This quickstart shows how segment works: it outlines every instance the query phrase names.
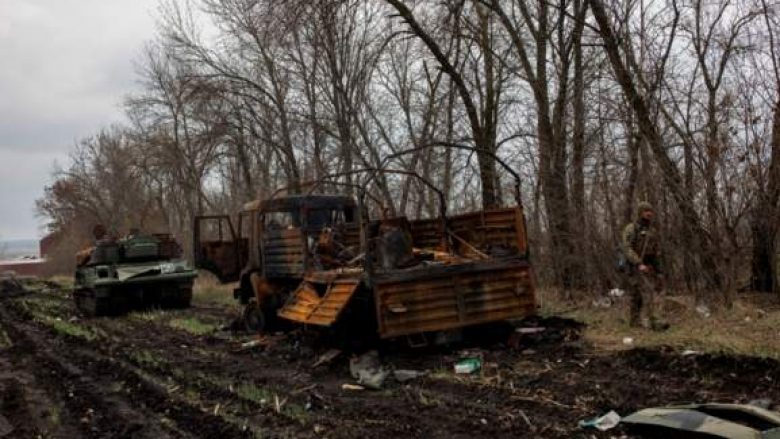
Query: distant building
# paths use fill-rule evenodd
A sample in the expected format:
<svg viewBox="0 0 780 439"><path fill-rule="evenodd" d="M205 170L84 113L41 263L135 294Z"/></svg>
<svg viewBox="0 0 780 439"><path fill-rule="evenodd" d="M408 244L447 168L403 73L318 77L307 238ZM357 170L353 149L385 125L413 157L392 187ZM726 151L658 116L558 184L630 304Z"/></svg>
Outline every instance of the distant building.
<svg viewBox="0 0 780 439"><path fill-rule="evenodd" d="M61 235L55 232L48 234L38 241L38 246L39 256L35 258L34 251L34 240L31 248L23 254L12 255L8 260L0 260L0 273L8 272L12 272L19 276L40 276L44 274L44 268L47 256L51 254L58 242Z"/></svg>
<svg viewBox="0 0 780 439"><path fill-rule="evenodd" d="M60 233L56 232L50 232L39 241L39 254L41 259L46 259L58 242L60 237Z"/></svg>

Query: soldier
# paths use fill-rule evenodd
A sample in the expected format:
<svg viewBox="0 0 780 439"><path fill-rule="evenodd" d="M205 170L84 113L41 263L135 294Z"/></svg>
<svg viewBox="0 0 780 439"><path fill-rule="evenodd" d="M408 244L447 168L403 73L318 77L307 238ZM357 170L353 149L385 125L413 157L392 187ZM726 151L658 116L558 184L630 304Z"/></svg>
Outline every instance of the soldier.
<svg viewBox="0 0 780 439"><path fill-rule="evenodd" d="M638 206L638 215L637 220L625 226L622 234L621 247L627 263L626 272L627 287L630 297L630 309L629 322L632 327L641 326L655 330L665 330L669 325L656 320L654 305L656 293L662 291L663 285L658 231L655 225L655 212L652 206L646 202L640 202ZM642 311L643 305L646 311L646 318L642 319Z"/></svg>

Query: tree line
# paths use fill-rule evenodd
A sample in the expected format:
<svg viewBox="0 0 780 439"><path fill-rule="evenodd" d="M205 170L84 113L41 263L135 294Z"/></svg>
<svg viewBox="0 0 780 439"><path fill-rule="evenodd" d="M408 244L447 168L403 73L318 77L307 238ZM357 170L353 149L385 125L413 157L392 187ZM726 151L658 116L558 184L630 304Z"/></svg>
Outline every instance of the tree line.
<svg viewBox="0 0 780 439"><path fill-rule="evenodd" d="M305 190L306 182L336 175L342 184L325 189L351 193L360 180L354 170L381 167L414 171L443 191L451 213L514 203L514 178L496 159L520 175L520 198L527 216L533 256L539 282L565 292L610 287L618 280L613 266L620 228L634 218L637 201L650 201L659 213L668 286L694 293L701 299L729 302L738 288L773 290L780 187L780 46L777 41L779 4L765 0L441 0L287 0L167 0L160 4L158 32L136 64L143 89L125 100L126 124L105 128L78 143L68 164L38 202L39 210L73 247L97 221L117 230L132 226L173 232L188 246L195 214L235 211L245 201L268 196L282 186L292 193ZM382 174L367 188L393 215L430 216L438 213L436 193L409 174Z"/></svg>

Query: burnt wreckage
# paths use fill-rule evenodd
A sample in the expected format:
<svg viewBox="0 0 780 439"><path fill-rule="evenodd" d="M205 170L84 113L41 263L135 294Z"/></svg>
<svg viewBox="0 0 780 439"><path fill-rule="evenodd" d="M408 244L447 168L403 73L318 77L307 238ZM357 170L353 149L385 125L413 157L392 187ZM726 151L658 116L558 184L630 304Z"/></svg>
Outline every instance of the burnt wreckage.
<svg viewBox="0 0 780 439"><path fill-rule="evenodd" d="M384 339L403 336L419 344L426 343L425 334L524 317L535 312L536 306L522 205L447 216L443 196L440 191L440 215L434 218L410 220L404 216L370 220L365 202L369 195L358 186L358 201L348 196L311 194L318 186L335 182L319 181L311 184L307 194L282 196L249 202L236 217L236 226L229 215L197 216L194 227L195 264L216 274L222 282L240 281L234 295L245 305L244 320L251 330L277 330L292 322L344 330L348 334L363 335L367 332ZM382 172L412 173L405 171L370 170L375 174Z"/></svg>

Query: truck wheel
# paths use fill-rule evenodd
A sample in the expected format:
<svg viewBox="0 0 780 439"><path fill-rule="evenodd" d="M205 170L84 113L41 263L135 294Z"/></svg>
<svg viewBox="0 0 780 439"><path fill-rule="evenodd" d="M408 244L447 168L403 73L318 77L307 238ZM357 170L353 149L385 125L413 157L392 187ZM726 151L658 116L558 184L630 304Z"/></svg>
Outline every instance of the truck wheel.
<svg viewBox="0 0 780 439"><path fill-rule="evenodd" d="M265 329L266 323L266 318L261 308L257 305L256 301L252 300L246 305L242 316L245 328L249 332L261 332Z"/></svg>

